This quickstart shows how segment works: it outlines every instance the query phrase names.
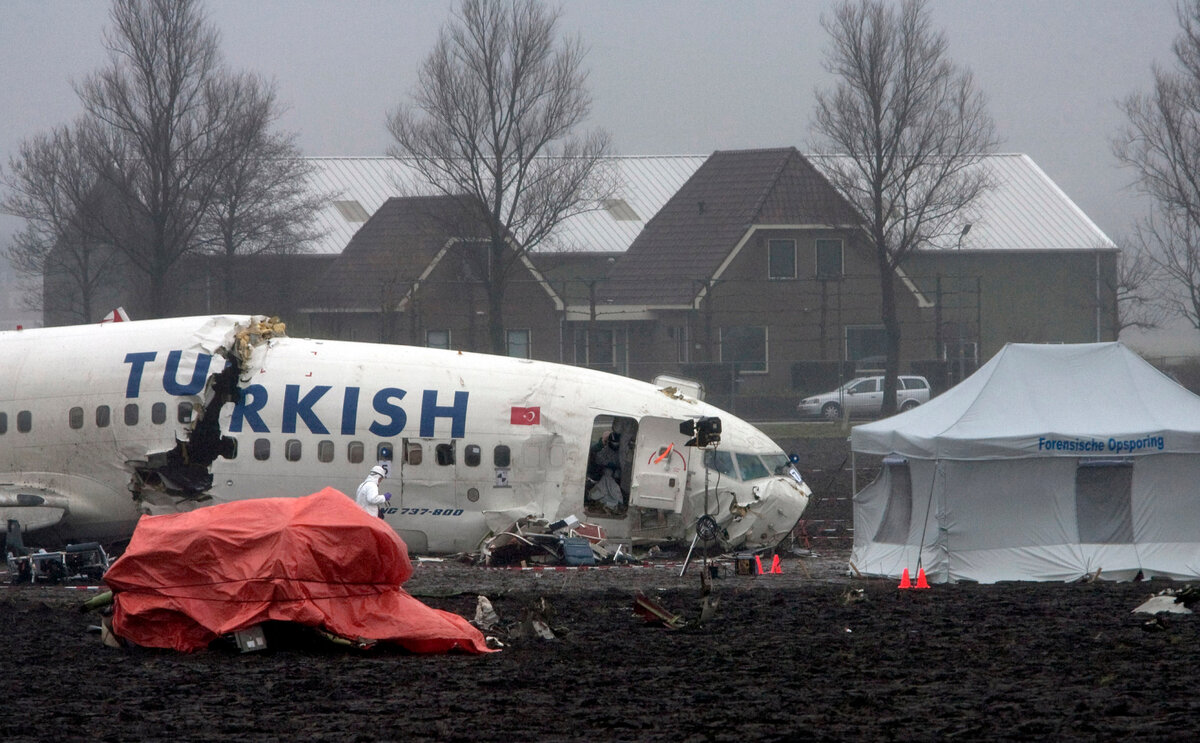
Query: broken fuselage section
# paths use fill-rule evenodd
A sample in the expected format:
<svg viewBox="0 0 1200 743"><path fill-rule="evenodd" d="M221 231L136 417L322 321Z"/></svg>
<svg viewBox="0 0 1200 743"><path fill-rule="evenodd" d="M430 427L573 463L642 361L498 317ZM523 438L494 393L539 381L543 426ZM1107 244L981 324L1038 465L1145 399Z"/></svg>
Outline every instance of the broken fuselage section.
<svg viewBox="0 0 1200 743"><path fill-rule="evenodd" d="M701 516L711 516L722 547L769 548L791 533L811 494L780 448L756 428L676 388L558 364L415 347L288 338L282 325L267 318L213 316L0 333L0 380L11 380L9 399L0 399L0 413L31 414L38 423L0 436L0 512L62 539L127 539L138 517L251 498L304 496L329 486L351 495L373 465L386 461L391 473L381 488L394 496L381 514L415 553L475 552L486 538L527 517L553 521L575 515L602 523L611 541L691 541ZM592 497L593 445L598 434L618 425L627 433L619 457L624 470L610 509L598 511ZM681 421L719 417L725 426L719 446L693 447L679 429ZM36 494L41 511L4 503L29 505Z"/></svg>

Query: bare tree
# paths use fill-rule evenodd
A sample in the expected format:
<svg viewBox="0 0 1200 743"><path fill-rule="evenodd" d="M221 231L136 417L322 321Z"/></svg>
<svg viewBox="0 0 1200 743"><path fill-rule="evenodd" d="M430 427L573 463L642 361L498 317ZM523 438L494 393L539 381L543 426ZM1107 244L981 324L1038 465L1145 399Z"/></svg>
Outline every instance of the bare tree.
<svg viewBox="0 0 1200 743"><path fill-rule="evenodd" d="M1118 336L1123 329L1151 330L1161 326L1168 312L1168 303L1161 293L1161 278L1164 272L1159 268L1154 251L1159 239L1147 231L1155 228L1153 221L1138 227L1134 238L1118 237L1116 241L1120 248L1115 285L1109 287L1116 299L1114 310L1116 314L1114 326Z"/></svg>
<svg viewBox="0 0 1200 743"><path fill-rule="evenodd" d="M9 190L0 206L4 212L25 219L25 228L16 234L6 254L21 283L28 308L84 322L96 320L102 308L98 301L105 289L118 281L124 264L120 252L96 235L88 218L105 200L95 187L96 180L90 143L95 134L82 119L72 127L60 127L47 134L35 136L22 143L17 156L11 159L4 180ZM52 282L44 283L45 276L53 276Z"/></svg>
<svg viewBox="0 0 1200 743"><path fill-rule="evenodd" d="M476 213L490 241L486 271L490 347L493 353L506 352L502 305L508 279L524 253L546 239L563 219L595 207L612 192L611 177L601 165L610 145L608 135L600 131L576 135L592 104L585 89L584 50L579 39L558 40L558 15L535 0L464 0L458 12L442 31L437 44L421 68L412 101L389 116L389 128L396 142L390 153L409 162L436 192L461 198Z"/></svg>
<svg viewBox="0 0 1200 743"><path fill-rule="evenodd" d="M1188 320L1193 327L1200 329L1200 0L1193 0L1176 10L1182 32L1173 45L1175 68L1153 67L1154 86L1152 92L1131 94L1120 104L1129 121L1118 133L1113 142L1115 156L1137 173L1137 188L1151 198L1151 213L1138 227L1139 247L1158 270L1165 283L1165 302L1168 312Z"/></svg>
<svg viewBox="0 0 1200 743"><path fill-rule="evenodd" d="M236 268L240 257L290 254L304 251L308 243L321 235L314 222L322 205L334 195L315 192L309 184L314 166L302 157L293 135L274 132L270 129L279 113L273 90L254 77L244 76L233 81L241 88L233 96L239 107L228 140L223 146L227 161L217 176L213 196L202 232L201 250L218 258L224 304L228 307L236 294Z"/></svg>
<svg viewBox="0 0 1200 743"><path fill-rule="evenodd" d="M828 159L826 173L833 184L863 214L880 277L881 318L886 334L884 414L896 411L896 379L899 371L901 331L896 302L896 273L908 255L940 237L960 235L965 209L991 185L988 173L978 164L997 144L985 99L969 71L957 68L947 57L947 39L933 29L922 0L906 0L898 6L879 0L863 0L839 4L832 17L822 17L822 24L832 38L824 64L839 80L830 91L817 91L816 131L825 141L825 151L841 156Z"/></svg>

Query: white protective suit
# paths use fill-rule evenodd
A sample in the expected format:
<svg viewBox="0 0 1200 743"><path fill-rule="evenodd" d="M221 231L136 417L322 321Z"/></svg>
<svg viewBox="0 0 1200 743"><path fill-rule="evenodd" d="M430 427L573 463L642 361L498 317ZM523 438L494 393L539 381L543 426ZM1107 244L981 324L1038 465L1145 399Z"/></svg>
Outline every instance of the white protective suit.
<svg viewBox="0 0 1200 743"><path fill-rule="evenodd" d="M386 476L386 471L381 465L374 466L366 478L359 486L356 492L355 500L359 507L372 516L379 516L379 510L387 501L385 494L380 493L379 484Z"/></svg>

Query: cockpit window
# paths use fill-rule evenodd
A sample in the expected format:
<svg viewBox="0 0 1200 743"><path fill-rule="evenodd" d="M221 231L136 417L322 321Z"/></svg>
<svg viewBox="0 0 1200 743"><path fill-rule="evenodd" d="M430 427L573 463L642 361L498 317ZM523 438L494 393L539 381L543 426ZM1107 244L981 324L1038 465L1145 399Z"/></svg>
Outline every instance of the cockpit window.
<svg viewBox="0 0 1200 743"><path fill-rule="evenodd" d="M717 451L710 449L704 449L704 463L706 468L717 471L722 474L736 478L737 475L734 469L732 457L730 453L726 451Z"/></svg>
<svg viewBox="0 0 1200 743"><path fill-rule="evenodd" d="M745 481L759 479L767 477L771 474L757 455L737 453L736 456L738 467L741 473L741 479Z"/></svg>
<svg viewBox="0 0 1200 743"><path fill-rule="evenodd" d="M771 473L778 475L785 475L792 466L791 460L784 454L769 454L761 455L761 459Z"/></svg>

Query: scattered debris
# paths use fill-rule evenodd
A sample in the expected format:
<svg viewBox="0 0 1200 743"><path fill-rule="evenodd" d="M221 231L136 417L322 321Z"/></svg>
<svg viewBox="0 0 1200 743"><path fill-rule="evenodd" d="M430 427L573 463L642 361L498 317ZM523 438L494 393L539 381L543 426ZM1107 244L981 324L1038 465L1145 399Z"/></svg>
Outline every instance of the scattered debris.
<svg viewBox="0 0 1200 743"><path fill-rule="evenodd" d="M1188 614L1194 613L1191 607L1200 601L1200 587L1190 585L1180 589L1167 589L1152 596L1132 611L1132 613L1163 614L1163 613Z"/></svg>
<svg viewBox="0 0 1200 743"><path fill-rule="evenodd" d="M480 630L487 631L493 630L499 624L499 618L490 601L486 596L478 595L475 617L473 622Z"/></svg>
<svg viewBox="0 0 1200 743"><path fill-rule="evenodd" d="M677 614L672 613L660 604L642 592L638 592L635 596L634 603L634 613L651 623L659 623L670 629L679 629L686 626L686 622Z"/></svg>
<svg viewBox="0 0 1200 743"><path fill-rule="evenodd" d="M841 604L847 605L860 602L867 600L864 589L859 588L855 589L852 588L842 593L840 597Z"/></svg>

